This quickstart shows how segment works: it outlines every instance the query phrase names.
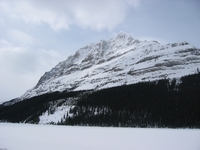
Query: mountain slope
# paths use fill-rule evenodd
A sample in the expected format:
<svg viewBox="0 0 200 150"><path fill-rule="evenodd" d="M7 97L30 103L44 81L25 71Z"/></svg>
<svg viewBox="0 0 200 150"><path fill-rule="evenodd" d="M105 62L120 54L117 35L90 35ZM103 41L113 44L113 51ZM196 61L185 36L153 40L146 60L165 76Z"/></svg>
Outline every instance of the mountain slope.
<svg viewBox="0 0 200 150"><path fill-rule="evenodd" d="M186 42L174 43L163 45L155 41L141 41L121 32L116 37L106 41L102 40L98 43L92 43L80 49L73 55L68 57L65 61L61 62L42 76L36 86L17 99L13 100L10 104L19 101L36 96L46 93L49 93L57 91L74 91L90 89L102 89L127 84L131 84L144 81L151 81L168 78L179 78L182 76L195 73L199 65L200 67L200 49L198 49Z"/></svg>
<svg viewBox="0 0 200 150"><path fill-rule="evenodd" d="M115 37L107 41L102 40L98 43L88 45L80 49L72 56L68 57L68 59L60 63L42 76L36 86L32 89L26 92L20 99L24 99L50 92L67 90L68 91L88 89L99 89L122 85L135 83L143 81L149 81L167 78L178 78L182 76L195 73L195 72L200 64L200 49L198 49L186 42L167 44L168 45L163 45L155 41L140 41L122 32Z"/></svg>

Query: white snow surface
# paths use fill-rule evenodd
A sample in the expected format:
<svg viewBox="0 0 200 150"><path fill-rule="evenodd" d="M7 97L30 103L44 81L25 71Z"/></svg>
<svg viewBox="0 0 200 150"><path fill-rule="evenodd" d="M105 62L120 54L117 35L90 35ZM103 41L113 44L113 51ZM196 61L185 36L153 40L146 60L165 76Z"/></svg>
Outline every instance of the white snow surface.
<svg viewBox="0 0 200 150"><path fill-rule="evenodd" d="M96 89L96 90L105 88L146 81L152 81L162 79L168 79L179 78L183 76L195 73L200 65L200 49L198 49L186 42L174 43L163 45L156 41L140 41L124 33L122 33L107 41L102 40L98 43L92 43L78 50L74 55L69 57L64 61L60 63L42 76L36 86L28 91L18 99L15 101L18 101L29 98L46 93L65 90L72 91L91 89Z"/></svg>
<svg viewBox="0 0 200 150"><path fill-rule="evenodd" d="M63 120L61 119L65 120L66 117L73 117L73 113L70 113L70 108L74 108L74 106L75 106L73 102L77 101L75 100L77 99L69 98L68 99L68 100L63 99L57 100L58 101L52 103L52 101L49 108L46 112L45 112L39 117L39 121L38 124L56 124L61 121ZM59 103L63 101L66 101L60 105Z"/></svg>
<svg viewBox="0 0 200 150"><path fill-rule="evenodd" d="M59 106L61 107L56 107L56 111L54 113L50 114L47 112L49 111L47 111L40 116L39 118L40 120L38 124L47 124L54 123L52 124L56 123L55 124L61 121L62 118L68 113L71 118L72 116L73 115L69 113L69 111L72 106Z"/></svg>
<svg viewBox="0 0 200 150"><path fill-rule="evenodd" d="M200 129L160 129L152 128L154 129L140 128L125 128L89 127L65 126L43 125L17 124L5 123L0 123L0 150L200 150Z"/></svg>

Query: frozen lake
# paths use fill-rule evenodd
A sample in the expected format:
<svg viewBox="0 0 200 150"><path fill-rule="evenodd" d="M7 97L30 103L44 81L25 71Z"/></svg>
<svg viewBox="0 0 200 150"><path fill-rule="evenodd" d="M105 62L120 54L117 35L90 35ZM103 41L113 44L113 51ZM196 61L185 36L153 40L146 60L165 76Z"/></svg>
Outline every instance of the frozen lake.
<svg viewBox="0 0 200 150"><path fill-rule="evenodd" d="M0 123L0 150L200 150L200 129L153 129L131 128L124 128L90 127L62 126L44 125L17 124L6 123Z"/></svg>

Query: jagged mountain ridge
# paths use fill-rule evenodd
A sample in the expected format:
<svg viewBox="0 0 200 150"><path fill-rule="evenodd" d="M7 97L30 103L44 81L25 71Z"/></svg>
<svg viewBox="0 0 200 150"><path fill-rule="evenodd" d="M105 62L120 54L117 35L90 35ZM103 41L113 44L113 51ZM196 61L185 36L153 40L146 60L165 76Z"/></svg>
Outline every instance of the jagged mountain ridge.
<svg viewBox="0 0 200 150"><path fill-rule="evenodd" d="M102 40L99 42L90 44L80 49L73 55L68 57L65 61L61 62L42 76L36 86L32 89L28 91L17 100L22 100L46 93L57 91L75 91L87 89L101 89L126 84L130 84L145 81L150 81L168 78L179 78L182 76L195 73L199 65L200 67L200 50L186 42L174 43L163 45L156 41L143 41L135 39L131 36L121 32L116 37L109 40Z"/></svg>

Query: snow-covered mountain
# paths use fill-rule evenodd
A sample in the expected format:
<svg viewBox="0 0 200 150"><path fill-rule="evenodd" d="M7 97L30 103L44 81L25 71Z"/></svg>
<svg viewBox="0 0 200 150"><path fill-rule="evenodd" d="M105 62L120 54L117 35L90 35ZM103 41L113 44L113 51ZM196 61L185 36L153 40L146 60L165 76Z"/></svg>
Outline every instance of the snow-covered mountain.
<svg viewBox="0 0 200 150"><path fill-rule="evenodd" d="M36 86L21 96L18 100L22 100L46 93L57 91L74 91L88 89L100 89L145 81L150 81L168 78L179 78L182 76L195 73L200 65L200 50L186 42L174 43L163 45L156 41L143 41L136 39L122 32L115 37L108 40L102 40L97 43L93 43L81 48L73 55L68 57L65 61L61 62L42 76Z"/></svg>

